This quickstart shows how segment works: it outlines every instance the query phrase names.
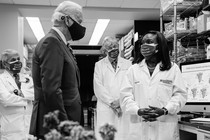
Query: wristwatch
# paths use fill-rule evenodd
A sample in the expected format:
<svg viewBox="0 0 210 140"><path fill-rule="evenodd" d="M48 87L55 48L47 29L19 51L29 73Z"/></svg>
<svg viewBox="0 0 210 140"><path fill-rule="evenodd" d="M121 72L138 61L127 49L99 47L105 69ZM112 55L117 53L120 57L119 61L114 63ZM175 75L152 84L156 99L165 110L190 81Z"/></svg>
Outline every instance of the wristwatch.
<svg viewBox="0 0 210 140"><path fill-rule="evenodd" d="M164 107L162 108L164 111L164 115L167 115L168 114L168 110Z"/></svg>

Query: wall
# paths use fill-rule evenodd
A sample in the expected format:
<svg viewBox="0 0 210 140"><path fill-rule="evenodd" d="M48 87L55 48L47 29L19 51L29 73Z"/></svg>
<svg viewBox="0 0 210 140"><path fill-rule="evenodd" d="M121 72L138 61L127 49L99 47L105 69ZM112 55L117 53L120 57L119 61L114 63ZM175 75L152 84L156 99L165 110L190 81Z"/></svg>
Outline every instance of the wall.
<svg viewBox="0 0 210 140"><path fill-rule="evenodd" d="M134 23L134 33L138 32L139 37L143 36L146 33L151 30L161 31L160 30L160 21L147 21L135 20ZM133 63L136 63L138 60L140 52L139 46L140 44L140 40L138 41L134 44L134 58Z"/></svg>
<svg viewBox="0 0 210 140"><path fill-rule="evenodd" d="M0 5L0 52L1 54L3 50L8 49L14 49L18 51L21 57L21 61L23 57L23 18L20 17L18 11L18 9L12 6L2 5Z"/></svg>

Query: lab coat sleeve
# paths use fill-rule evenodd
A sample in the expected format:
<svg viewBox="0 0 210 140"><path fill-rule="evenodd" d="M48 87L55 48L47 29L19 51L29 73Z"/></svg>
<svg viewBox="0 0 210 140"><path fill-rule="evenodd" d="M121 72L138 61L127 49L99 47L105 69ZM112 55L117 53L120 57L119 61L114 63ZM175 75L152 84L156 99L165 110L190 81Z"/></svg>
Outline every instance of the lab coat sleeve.
<svg viewBox="0 0 210 140"><path fill-rule="evenodd" d="M121 87L120 92L120 102L123 112L130 114L137 114L137 113L139 109L138 103L135 101L134 92L134 83L133 72L131 68L127 71L127 72L125 76L124 77Z"/></svg>
<svg viewBox="0 0 210 140"><path fill-rule="evenodd" d="M26 106L27 104L27 102L23 99L25 98L16 95L8 91L8 90L5 86L3 80L5 79L0 78L0 103L4 105L5 106Z"/></svg>
<svg viewBox="0 0 210 140"><path fill-rule="evenodd" d="M97 98L99 100L103 102L109 106L110 106L110 104L115 100L113 99L109 96L109 94L107 90L104 86L102 81L104 80L102 79L107 77L103 77L102 74L102 68L100 64L98 63L95 64L94 73L94 78L93 83L94 81L93 85L94 83L94 91L95 95Z"/></svg>
<svg viewBox="0 0 210 140"><path fill-rule="evenodd" d="M33 101L34 99L34 90L33 81L31 77L29 77L31 76L25 77L29 79L29 82L28 83L24 83L24 86L22 83L23 87L21 87L22 93L24 94L24 98L28 100Z"/></svg>
<svg viewBox="0 0 210 140"><path fill-rule="evenodd" d="M187 100L187 92L185 84L183 79L181 75L181 73L177 65L175 65L175 75L174 80L173 91L172 91L173 93L171 98L165 108L168 110L169 114L175 114L179 112L185 104Z"/></svg>

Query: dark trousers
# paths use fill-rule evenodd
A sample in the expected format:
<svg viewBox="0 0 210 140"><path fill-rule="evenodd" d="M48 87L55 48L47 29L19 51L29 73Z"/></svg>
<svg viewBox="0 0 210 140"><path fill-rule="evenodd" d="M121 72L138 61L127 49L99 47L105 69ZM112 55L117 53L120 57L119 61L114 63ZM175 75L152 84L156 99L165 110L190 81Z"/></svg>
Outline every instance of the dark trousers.
<svg viewBox="0 0 210 140"><path fill-rule="evenodd" d="M37 140L45 140L44 136L36 136L37 138Z"/></svg>
<svg viewBox="0 0 210 140"><path fill-rule="evenodd" d="M84 123L83 119L84 119L82 107L82 105L80 101L76 101L69 106L65 106L65 108L68 118L68 120L72 121L76 121L80 123L80 125L83 125Z"/></svg>

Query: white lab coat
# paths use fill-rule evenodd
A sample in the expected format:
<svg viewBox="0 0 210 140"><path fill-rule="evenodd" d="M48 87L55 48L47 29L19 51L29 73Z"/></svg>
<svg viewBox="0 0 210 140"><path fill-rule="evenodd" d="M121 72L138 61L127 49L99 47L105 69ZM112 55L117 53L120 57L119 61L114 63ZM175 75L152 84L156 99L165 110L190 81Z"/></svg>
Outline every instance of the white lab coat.
<svg viewBox="0 0 210 140"><path fill-rule="evenodd" d="M101 138L98 132L99 128L106 123L107 123L114 125L118 130L119 123L119 119L117 116L110 107L110 105L113 101L118 100L119 100L120 96L120 86L122 82L124 76L126 72L131 65L131 61L125 59L119 56L118 59L117 67L116 72L114 70L107 56L103 59L97 62L96 62L95 66L94 75L94 92L97 98L97 102L96 113L97 114L96 121L96 129L95 129L97 140L100 140ZM118 140L117 135L114 140Z"/></svg>
<svg viewBox="0 0 210 140"><path fill-rule="evenodd" d="M26 140L29 135L29 129L30 121L32 110L32 101L34 98L34 91L32 78L27 75L21 74L20 73L21 90L24 96L24 98L16 95L12 92L16 89L19 90L12 75L10 75L6 70L1 74L0 75L0 127L1 125L0 134L0 139L3 140ZM26 80L28 77L29 81L27 83Z"/></svg>
<svg viewBox="0 0 210 140"><path fill-rule="evenodd" d="M130 123L129 134L126 139L129 140L179 140L178 123L178 119L177 114L180 110L185 104L187 99L187 94L185 85L183 80L178 66L173 63L171 69L167 71L160 71L159 68L160 64L157 65L151 77L149 71L145 62L145 59L143 61L130 67L123 81L121 89L121 95L120 99L122 108L126 113L130 114ZM161 108L164 107L168 110L168 115L164 115L158 118L158 120L154 122L143 122L143 119L137 115L138 108L148 108L149 105Z"/></svg>

